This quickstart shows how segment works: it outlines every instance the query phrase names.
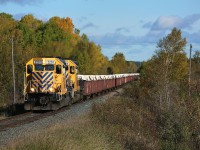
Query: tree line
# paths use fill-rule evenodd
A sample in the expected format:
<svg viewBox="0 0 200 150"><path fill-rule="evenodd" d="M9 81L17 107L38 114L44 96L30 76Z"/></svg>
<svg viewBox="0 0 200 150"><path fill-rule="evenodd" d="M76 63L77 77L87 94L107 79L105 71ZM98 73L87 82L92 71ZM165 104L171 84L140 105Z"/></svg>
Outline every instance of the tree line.
<svg viewBox="0 0 200 150"><path fill-rule="evenodd" d="M36 18L30 14L24 16L19 20L15 20L12 15L5 13L0 13L0 81L0 106L12 103L13 97L13 84L11 56L12 42L12 37L14 42L14 57L15 65L16 87L16 96L18 100L22 98L23 89L24 71L25 63L30 59L34 57L49 56L59 57L71 59L77 61L79 65L79 74L108 74L123 73L136 72L136 66L134 62L127 62L123 53L116 53L111 60L102 54L101 46L96 44L92 41L89 40L86 34L80 35L80 30L74 27L72 19L68 18L52 17L48 21L44 22Z"/></svg>

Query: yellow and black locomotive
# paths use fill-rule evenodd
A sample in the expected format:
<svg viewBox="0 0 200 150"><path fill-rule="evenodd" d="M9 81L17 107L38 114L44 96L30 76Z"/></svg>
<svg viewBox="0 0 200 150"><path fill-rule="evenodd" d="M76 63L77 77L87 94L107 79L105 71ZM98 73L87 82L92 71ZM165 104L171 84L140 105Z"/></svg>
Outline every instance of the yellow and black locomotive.
<svg viewBox="0 0 200 150"><path fill-rule="evenodd" d="M45 57L43 58L33 58L29 60L26 64L26 71L24 77L24 106L25 110L54 110L58 109L63 106L68 105L72 103L74 98L74 95L78 93L79 89L79 86L77 80L77 64L71 60L66 60L56 57Z"/></svg>

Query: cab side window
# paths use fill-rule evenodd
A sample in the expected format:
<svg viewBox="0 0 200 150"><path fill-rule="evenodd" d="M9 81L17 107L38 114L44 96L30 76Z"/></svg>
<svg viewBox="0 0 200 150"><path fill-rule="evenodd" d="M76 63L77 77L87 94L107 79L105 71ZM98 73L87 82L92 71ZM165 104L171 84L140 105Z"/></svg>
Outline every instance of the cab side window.
<svg viewBox="0 0 200 150"><path fill-rule="evenodd" d="M73 74L75 73L75 67L74 66L70 66L70 73Z"/></svg>
<svg viewBox="0 0 200 150"><path fill-rule="evenodd" d="M56 65L56 72L57 74L61 74L62 68L61 70L61 65Z"/></svg>
<svg viewBox="0 0 200 150"><path fill-rule="evenodd" d="M31 65L27 65L27 73L30 74L31 74L33 70L33 66Z"/></svg>

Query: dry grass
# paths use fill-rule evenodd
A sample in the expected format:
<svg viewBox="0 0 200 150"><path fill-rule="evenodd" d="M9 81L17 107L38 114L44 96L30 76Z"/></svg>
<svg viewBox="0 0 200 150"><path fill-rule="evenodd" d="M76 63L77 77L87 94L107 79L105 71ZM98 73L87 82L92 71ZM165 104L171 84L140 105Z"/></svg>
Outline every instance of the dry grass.
<svg viewBox="0 0 200 150"><path fill-rule="evenodd" d="M122 147L115 141L111 140L104 130L98 125L96 124L92 124L90 120L86 117L81 117L83 118L78 118L74 119L67 123L63 125L57 125L46 130L46 131L35 134L36 135L27 136L27 138L19 141L6 148L6 149L13 150L40 150L38 149L45 150L81 150L79 149L88 150L97 150L112 149L110 150L122 149Z"/></svg>
<svg viewBox="0 0 200 150"><path fill-rule="evenodd" d="M147 149L153 149L151 150L159 149L156 125L156 117L149 111L143 107L139 105L130 99L123 98L121 97L122 98L109 99L106 103L94 105L93 108L91 115L95 123L96 122L97 122L103 126L104 126L104 130L110 131L108 133L112 138L113 139L117 140L123 145L124 149L134 149L132 150L138 149L142 150L142 149L146 150Z"/></svg>
<svg viewBox="0 0 200 150"><path fill-rule="evenodd" d="M8 118L3 115L0 115L0 120L1 120Z"/></svg>

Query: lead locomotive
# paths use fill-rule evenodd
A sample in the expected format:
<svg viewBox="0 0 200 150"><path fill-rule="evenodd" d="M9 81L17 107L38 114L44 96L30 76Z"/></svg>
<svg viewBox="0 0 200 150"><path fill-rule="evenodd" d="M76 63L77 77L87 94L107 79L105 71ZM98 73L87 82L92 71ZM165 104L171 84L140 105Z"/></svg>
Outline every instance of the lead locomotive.
<svg viewBox="0 0 200 150"><path fill-rule="evenodd" d="M66 60L59 58L53 57L49 58L46 57L42 58L33 58L26 63L26 71L24 77L24 106L25 110L55 110L60 108L61 107L72 103L75 93L79 90L79 86L77 80L77 64L74 62L70 60Z"/></svg>

